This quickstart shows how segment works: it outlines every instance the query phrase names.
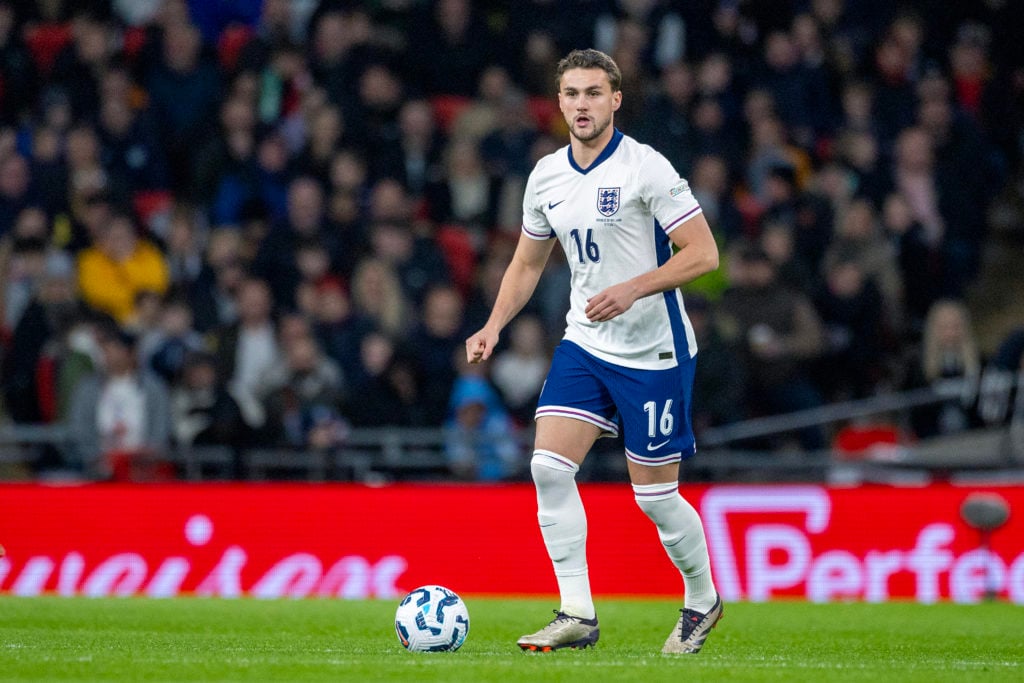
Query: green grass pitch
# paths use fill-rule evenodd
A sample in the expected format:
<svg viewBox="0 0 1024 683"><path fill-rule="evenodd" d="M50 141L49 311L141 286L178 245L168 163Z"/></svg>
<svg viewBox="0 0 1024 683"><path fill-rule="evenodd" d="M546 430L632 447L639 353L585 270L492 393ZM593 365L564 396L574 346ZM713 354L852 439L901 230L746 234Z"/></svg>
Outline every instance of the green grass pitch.
<svg viewBox="0 0 1024 683"><path fill-rule="evenodd" d="M1024 681L1024 608L1003 603L973 605L857 604L818 605L796 602L726 604L726 614L699 655L668 657L658 653L677 616L677 606L667 601L598 600L603 637L595 649L538 654L520 652L514 643L520 633L535 630L549 619L553 601L467 599L472 625L465 645L456 653L416 654L402 650L392 628L397 601L351 601L329 600L271 601L184 598L174 600L26 598L0 597L0 681L400 681L568 681L588 683L611 681L897 681Z"/></svg>

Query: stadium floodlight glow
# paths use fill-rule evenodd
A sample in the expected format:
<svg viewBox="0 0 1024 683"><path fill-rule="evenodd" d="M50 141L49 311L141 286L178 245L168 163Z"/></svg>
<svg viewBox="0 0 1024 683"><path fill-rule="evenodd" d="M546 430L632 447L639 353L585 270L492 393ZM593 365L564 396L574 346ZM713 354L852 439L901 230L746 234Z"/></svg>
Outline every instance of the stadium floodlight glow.
<svg viewBox="0 0 1024 683"><path fill-rule="evenodd" d="M960 516L965 523L979 532L980 540L980 549L986 553L990 552L991 538L994 531L1005 525L1009 518L1010 510L1009 503L1001 496L995 493L987 492L975 492L970 494L965 498L960 507ZM996 593L995 583L991 566L986 563L985 578L986 589L985 593L986 599L991 600L995 599Z"/></svg>

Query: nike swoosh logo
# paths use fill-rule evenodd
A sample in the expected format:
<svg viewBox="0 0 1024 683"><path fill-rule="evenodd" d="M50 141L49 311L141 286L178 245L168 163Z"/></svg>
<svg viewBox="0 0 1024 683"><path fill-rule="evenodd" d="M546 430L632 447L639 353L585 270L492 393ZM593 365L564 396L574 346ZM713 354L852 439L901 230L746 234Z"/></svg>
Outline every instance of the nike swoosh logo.
<svg viewBox="0 0 1024 683"><path fill-rule="evenodd" d="M660 448L669 443L670 440L666 440L660 443L654 444L648 443L646 447L648 451L654 451Z"/></svg>
<svg viewBox="0 0 1024 683"><path fill-rule="evenodd" d="M562 200L554 203L550 202L548 204L548 209L551 210L553 209L562 203L567 200Z"/></svg>

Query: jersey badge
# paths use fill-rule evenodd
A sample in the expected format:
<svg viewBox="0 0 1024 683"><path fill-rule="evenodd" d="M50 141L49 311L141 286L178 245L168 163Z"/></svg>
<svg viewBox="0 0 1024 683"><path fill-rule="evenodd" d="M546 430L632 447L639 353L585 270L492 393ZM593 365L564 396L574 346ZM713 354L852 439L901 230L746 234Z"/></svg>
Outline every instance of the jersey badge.
<svg viewBox="0 0 1024 683"><path fill-rule="evenodd" d="M617 213L620 207L620 187L598 189L597 205L598 211L603 215L609 217Z"/></svg>

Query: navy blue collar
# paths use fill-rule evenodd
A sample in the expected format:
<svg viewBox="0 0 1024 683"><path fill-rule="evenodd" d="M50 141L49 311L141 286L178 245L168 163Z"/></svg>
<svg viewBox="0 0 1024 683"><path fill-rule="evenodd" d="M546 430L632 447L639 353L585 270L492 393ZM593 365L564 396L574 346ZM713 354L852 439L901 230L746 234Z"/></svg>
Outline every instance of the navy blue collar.
<svg viewBox="0 0 1024 683"><path fill-rule="evenodd" d="M585 169L581 168L576 162L573 157L571 144L568 147L568 160L571 167L581 174L587 174L606 160L613 154L619 145L623 137L623 133L615 128L612 138L590 166Z"/></svg>

